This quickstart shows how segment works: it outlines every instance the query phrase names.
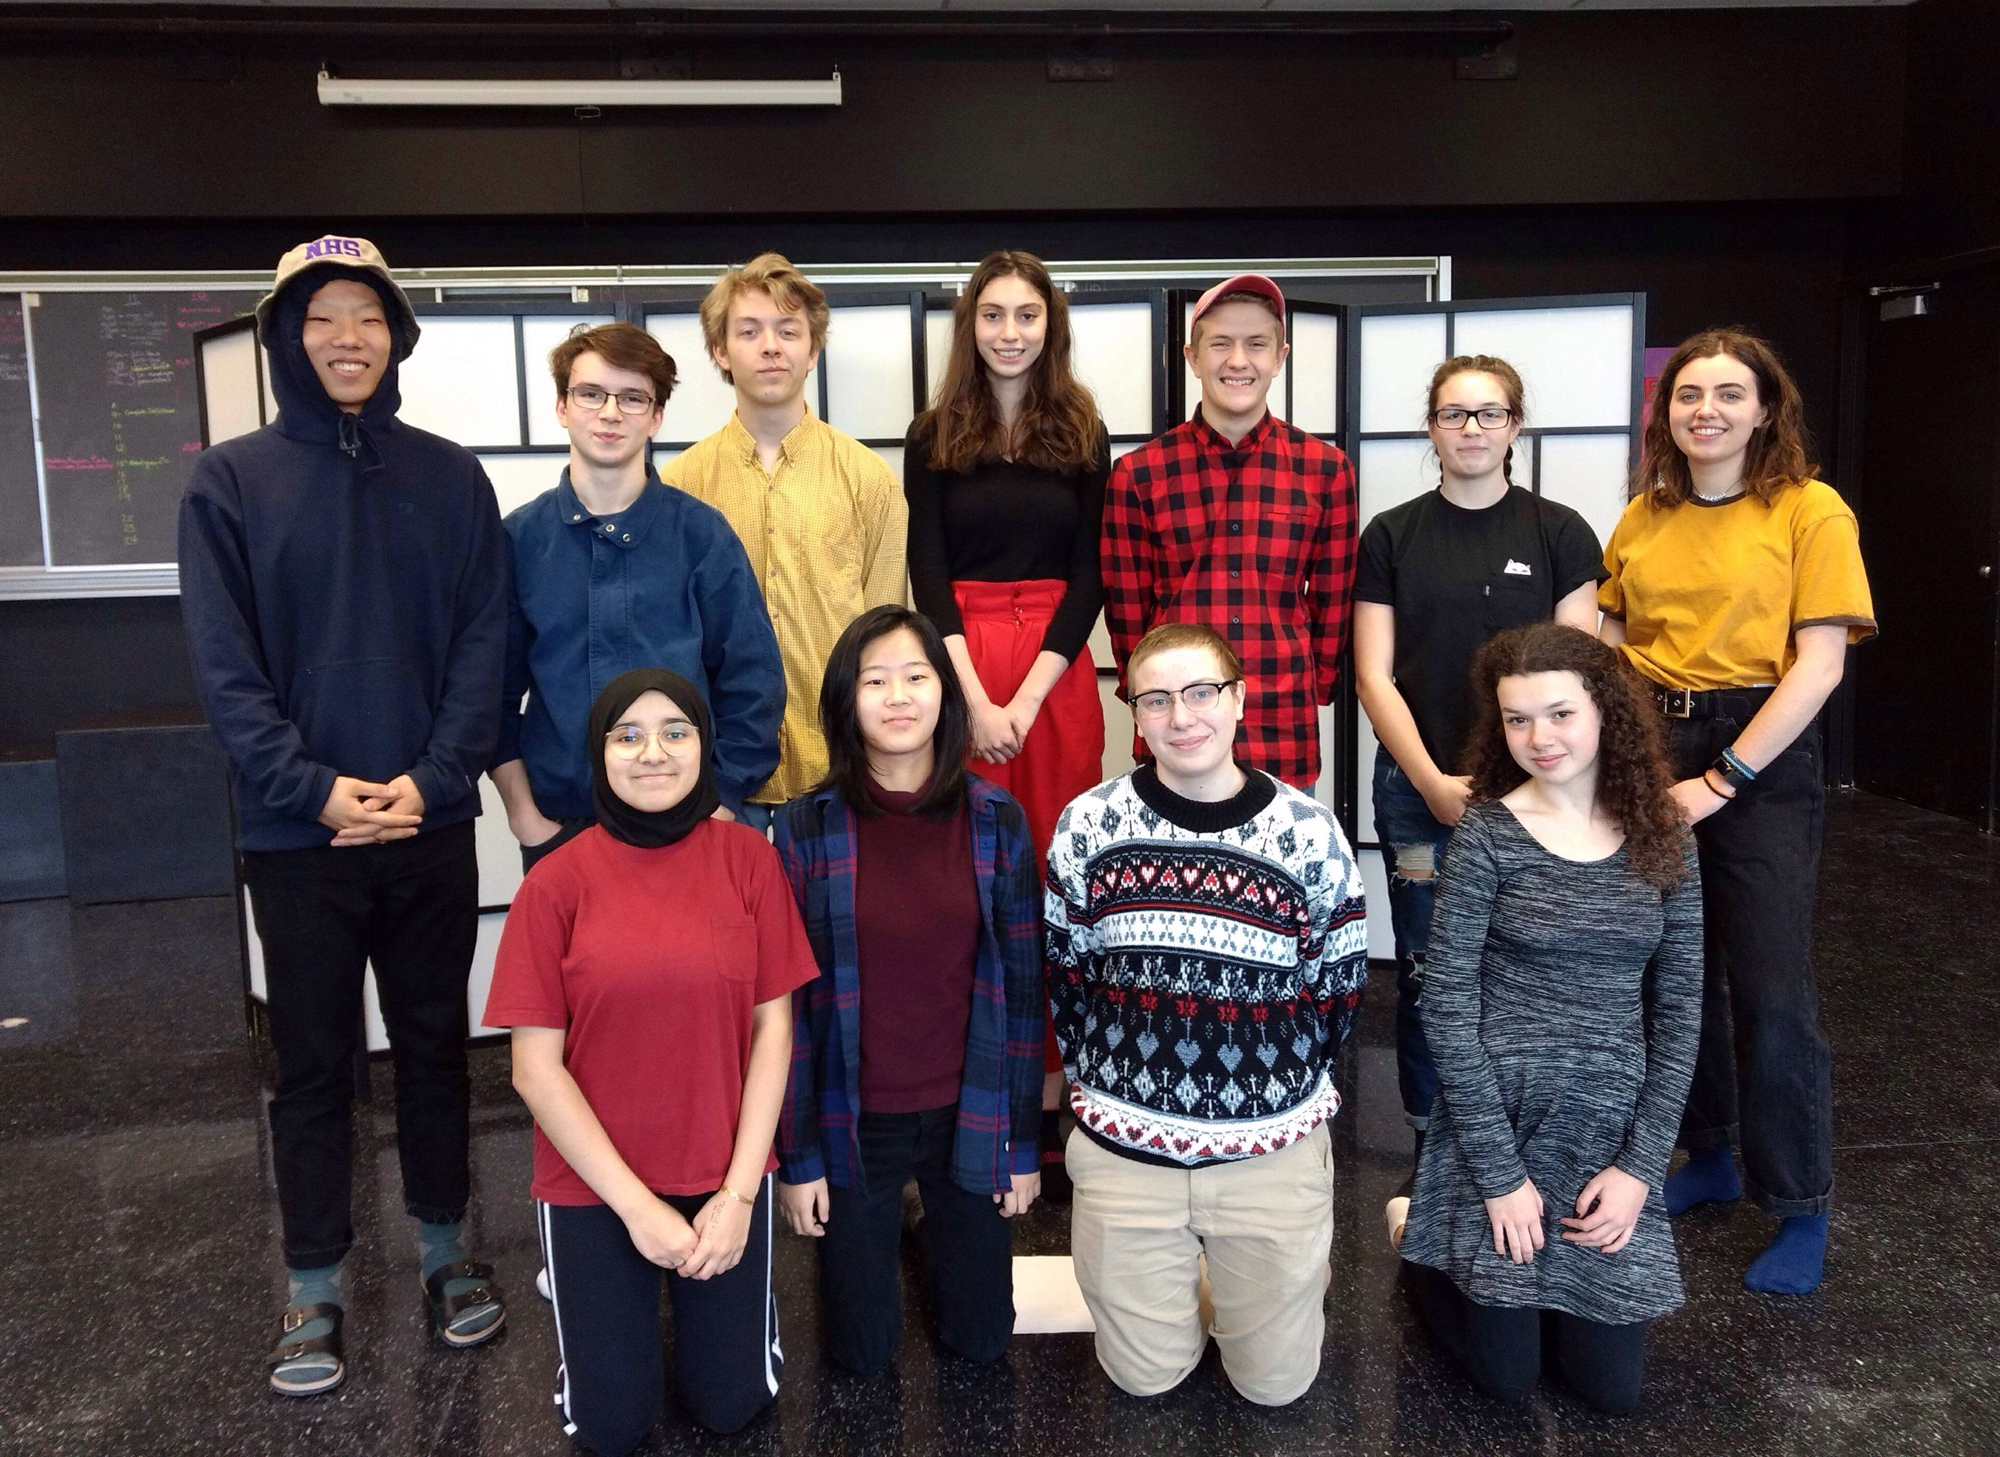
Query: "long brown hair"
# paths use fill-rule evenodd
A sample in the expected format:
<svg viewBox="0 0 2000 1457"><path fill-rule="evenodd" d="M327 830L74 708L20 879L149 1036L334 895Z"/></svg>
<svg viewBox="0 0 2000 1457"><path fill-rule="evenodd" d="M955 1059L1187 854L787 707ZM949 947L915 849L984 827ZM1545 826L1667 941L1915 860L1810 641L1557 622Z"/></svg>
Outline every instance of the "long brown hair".
<svg viewBox="0 0 2000 1457"><path fill-rule="evenodd" d="M1102 427L1093 395L1073 374L1072 338L1067 301L1037 257L1019 250L999 250L982 259L953 308L954 333L948 361L932 406L917 418L918 431L928 436L930 462L934 469L964 472L1005 455L1030 466L1066 474L1081 471L1098 462ZM1032 371L1011 436L1002 423L975 340L975 318L981 293L996 279L1018 276L1040 295L1047 308L1045 343Z"/></svg>
<svg viewBox="0 0 2000 1457"><path fill-rule="evenodd" d="M1684 878L1683 848L1691 832L1670 792L1674 780L1666 758L1662 719L1619 653L1587 632L1549 620L1499 633L1479 650L1470 672L1479 712L1466 752L1474 802L1499 799L1529 778L1508 750L1496 689L1502 678L1545 672L1574 672L1599 711L1601 723L1597 762L1596 801L1623 831L1628 862L1638 876L1662 891L1672 890Z"/></svg>
<svg viewBox="0 0 2000 1457"><path fill-rule="evenodd" d="M1431 379L1426 410L1426 424L1438 407L1438 397L1444 385L1460 374L1477 372L1488 375L1500 382L1516 427L1526 424L1525 388L1521 377L1512 365L1499 357L1482 355L1456 355L1438 366ZM1503 460L1503 478L1512 485L1511 469L1514 448L1511 443Z"/></svg>
<svg viewBox="0 0 2000 1457"><path fill-rule="evenodd" d="M1799 390L1771 344L1739 327L1729 326L1702 331L1679 345L1663 368L1644 433L1641 460L1628 488L1631 497L1649 496L1655 507L1666 508L1687 502L1695 493L1685 457L1673 439L1669 418L1672 394L1681 371L1693 361L1725 355L1744 365L1754 375L1759 403L1768 413L1767 423L1753 432L1745 460L1744 486L1767 505L1782 488L1817 477L1820 467L1812 458Z"/></svg>

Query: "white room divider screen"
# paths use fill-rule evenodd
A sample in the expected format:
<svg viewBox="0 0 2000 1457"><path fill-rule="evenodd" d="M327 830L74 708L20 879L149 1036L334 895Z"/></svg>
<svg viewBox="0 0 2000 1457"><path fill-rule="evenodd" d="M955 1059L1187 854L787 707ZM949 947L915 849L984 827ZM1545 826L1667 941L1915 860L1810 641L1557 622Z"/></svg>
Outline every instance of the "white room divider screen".
<svg viewBox="0 0 2000 1457"><path fill-rule="evenodd" d="M1603 537L1617 518L1635 446L1642 385L1643 295L1604 295L1543 299L1343 305L1298 300L1287 323L1292 355L1271 399L1275 413L1348 449L1360 474L1360 523L1437 483L1423 428L1425 388L1434 366L1453 353L1484 352L1510 359L1527 379L1529 423L1517 453L1517 480L1577 508ZM403 418L473 448L493 481L503 514L554 484L568 443L555 422L546 354L575 324L627 316L651 330L675 359L680 375L652 453L659 465L727 421L734 396L706 355L693 289L680 288L651 301L635 288L618 305L518 298L419 304L424 346L402 367ZM877 450L901 478L903 434L941 377L953 337L948 290L831 284L828 344L807 395L824 418ZM1162 269L1153 277L1081 282L1069 295L1078 372L1096 395L1117 456L1154 435L1190 408L1198 387L1177 357L1202 269ZM1392 956L1385 883L1367 790L1376 743L1349 692L1321 715L1325 772L1317 791L1352 829L1370 890L1370 955ZM207 443L230 437L273 417L260 357L243 323L209 331L199 340ZM478 825L483 920L470 1000L482 1009L500 926L520 879L518 853L490 783L482 783L486 811ZM1091 641L1107 722L1106 774L1130 767L1131 720L1116 694L1111 655L1101 622ZM245 905L249 992L262 1000L261 961ZM370 1046L385 1045L371 992Z"/></svg>
<svg viewBox="0 0 2000 1457"><path fill-rule="evenodd" d="M1351 308L1349 312L1348 399L1354 427L1348 439L1358 472L1360 528L1381 512L1434 488L1439 476L1424 428L1428 385L1436 366L1454 355L1485 354L1508 360L1524 378L1527 422L1515 447L1514 481L1580 512L1603 541L1625 505L1627 480L1636 459L1643 388L1644 294L1615 294ZM1353 789L1335 799L1353 805L1355 837L1368 889L1371 957L1391 958L1395 950L1387 912L1387 879L1375 833L1370 783L1378 744L1364 716L1355 710L1350 687L1341 707L1355 728L1339 767Z"/></svg>

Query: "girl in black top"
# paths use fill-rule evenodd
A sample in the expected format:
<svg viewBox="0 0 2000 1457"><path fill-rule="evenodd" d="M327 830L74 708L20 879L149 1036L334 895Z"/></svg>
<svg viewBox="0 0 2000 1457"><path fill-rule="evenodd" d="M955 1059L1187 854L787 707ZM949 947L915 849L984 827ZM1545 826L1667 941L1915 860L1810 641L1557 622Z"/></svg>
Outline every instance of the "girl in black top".
<svg viewBox="0 0 2000 1457"><path fill-rule="evenodd" d="M1073 375L1067 304L1038 259L1019 251L999 251L982 260L956 304L950 360L932 406L914 421L906 441L905 488L909 505L908 559L916 608L936 623L970 704L974 771L1009 791L1025 808L1039 864L1064 806L1102 779L1103 713L1086 641L1103 605L1097 541L1109 458L1106 433L1090 393ZM1060 1144L1053 1136L1061 1067L1052 1036L1047 1041L1044 1146L1052 1197L1064 1197Z"/></svg>

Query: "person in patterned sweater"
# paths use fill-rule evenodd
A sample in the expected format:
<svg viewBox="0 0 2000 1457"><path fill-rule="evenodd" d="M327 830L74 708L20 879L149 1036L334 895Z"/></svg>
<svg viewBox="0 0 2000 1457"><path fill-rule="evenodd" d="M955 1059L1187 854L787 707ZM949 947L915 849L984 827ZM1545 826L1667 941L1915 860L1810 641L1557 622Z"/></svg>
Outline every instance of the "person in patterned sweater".
<svg viewBox="0 0 2000 1457"><path fill-rule="evenodd" d="M1061 816L1049 851L1045 909L1053 1021L1079 1125L1066 1152L1075 1189L1071 1241L1077 1279L1095 1323L1098 1358L1114 1382L1136 1396L1168 1391L1194 1370L1212 1334L1231 1382L1251 1402L1282 1406L1304 1393L1319 1369L1332 1228L1329 1120L1340 1105L1332 1071L1367 977L1363 882L1331 810L1278 780L1238 764L1231 749L1247 696L1242 666L1225 638L1205 625L1176 623L1156 627L1135 645L1127 667L1132 709L1153 761L1075 799ZM1198 1261L1205 1253L1213 1317L1204 1325Z"/></svg>
<svg viewBox="0 0 2000 1457"><path fill-rule="evenodd" d="M1131 657L1143 632L1165 621L1201 622L1214 627L1249 666L1239 755L1242 763L1311 793L1321 773L1318 706L1332 704L1347 630L1356 559L1356 477L1341 449L1272 415L1266 401L1287 357L1284 296L1273 279L1248 273L1222 282L1200 297L1192 311L1185 357L1201 384L1201 403L1190 418L1117 460L1105 489L1100 546L1107 630L1128 693Z"/></svg>

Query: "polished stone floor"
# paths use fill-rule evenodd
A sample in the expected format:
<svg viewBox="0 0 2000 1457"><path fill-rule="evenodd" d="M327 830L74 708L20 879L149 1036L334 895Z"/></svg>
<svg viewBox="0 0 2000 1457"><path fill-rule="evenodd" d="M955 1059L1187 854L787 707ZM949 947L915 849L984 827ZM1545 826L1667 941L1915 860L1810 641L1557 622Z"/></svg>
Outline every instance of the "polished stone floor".
<svg viewBox="0 0 2000 1457"><path fill-rule="evenodd" d="M727 1442L702 1438L670 1407L647 1452L1261 1454L1323 1452L2000 1453L2000 1142L2000 846L1960 823L1873 798L1845 797L1830 809L1818 931L1826 1022L1836 1048L1837 1191L1827 1283L1811 1298L1752 1297L1737 1280L1770 1228L1750 1206L1700 1212L1679 1227L1690 1302L1655 1328L1642 1411L1623 1421L1595 1417L1554 1388L1511 1410L1484 1399L1434 1353L1403 1300L1379 1214L1408 1157L1394 1090L1387 974L1379 970L1342 1076L1348 1101L1337 1123L1337 1225L1323 1372L1305 1399L1274 1413L1236 1398L1211 1359L1176 1393L1142 1402L1109 1386L1084 1335L1019 1337L1004 1364L980 1369L941 1355L925 1338L922 1295L910 1294L911 1338L893 1370L859 1382L819 1360L811 1249L781 1236L778 1268L788 1364L776 1409ZM401 1213L385 1064L360 1124L346 1387L328 1397L294 1402L268 1393L260 1364L283 1293L261 1067L245 1049L230 904L205 900L78 909L58 900L0 906L0 1017L28 1021L0 1032L0 1451L9 1454L561 1454L571 1452L549 1404L556 1351L548 1311L535 1299L527 1118L507 1084L503 1048L475 1054L475 1229L513 1297L510 1330L490 1347L454 1354L432 1343L421 1318L410 1223ZM1020 1233L1022 1252L1063 1252L1064 1219L1050 1209Z"/></svg>

